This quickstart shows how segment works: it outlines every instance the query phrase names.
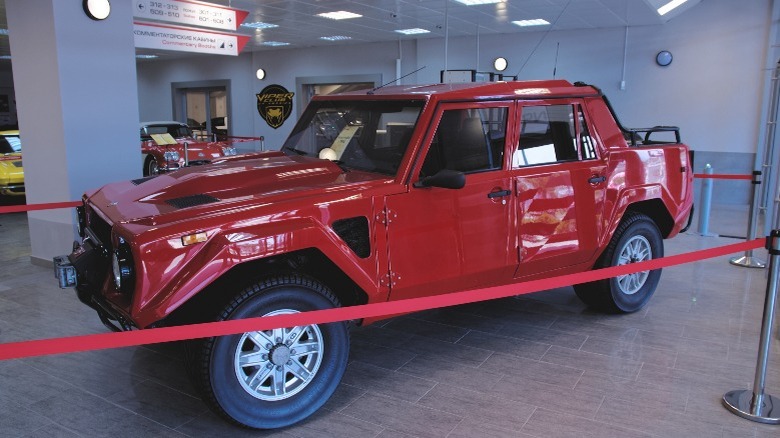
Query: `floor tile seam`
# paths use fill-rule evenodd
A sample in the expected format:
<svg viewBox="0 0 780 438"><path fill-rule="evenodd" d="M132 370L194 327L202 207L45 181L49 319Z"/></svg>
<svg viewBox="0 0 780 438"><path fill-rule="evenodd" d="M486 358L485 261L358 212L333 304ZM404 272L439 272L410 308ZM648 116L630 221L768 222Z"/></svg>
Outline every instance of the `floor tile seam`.
<svg viewBox="0 0 780 438"><path fill-rule="evenodd" d="M422 408L460 418L461 420L465 417L459 415L433 408L420 404L416 402L412 402L387 395L381 393L371 392L372 396L385 399L396 402L403 403L412 408ZM351 403L340 411L336 411L341 415L370 424L378 426L385 429L396 430L391 426L383 424L379 424L366 420L367 419L357 417L346 412L347 407L351 406L356 403L360 399L370 392L367 392L356 399ZM452 432L451 430L448 434Z"/></svg>
<svg viewBox="0 0 780 438"><path fill-rule="evenodd" d="M483 335L491 337L497 337L508 340L521 340L521 341L533 344L544 345L549 347L555 344L550 344L543 342L536 341L524 338L520 338L516 337L503 335L498 333L491 333L473 329L469 333L475 332L474 333ZM462 344L459 341L466 337L464 336L458 341L458 345L464 345L462 346L478 349L489 351L496 351L483 348Z"/></svg>
<svg viewBox="0 0 780 438"><path fill-rule="evenodd" d="M34 430L32 433L39 431L52 424L65 430L73 434L78 437L85 437L87 436L81 434L76 431L69 428L52 420L47 417L44 417L51 422L49 425L45 425L40 427L40 428ZM24 434L19 437L24 437L29 435L29 433ZM33 412L35 411L30 411Z"/></svg>
<svg viewBox="0 0 780 438"><path fill-rule="evenodd" d="M607 397L603 395L599 408L595 411L593 419L581 415L573 414L557 408L553 406L549 407L537 408L537 410L541 409L549 411L553 413L561 413L570 416L580 418L599 425L602 426L617 428L655 437L664 438L668 438L668 436L654 434L648 431L631 427L625 425L602 421L595 418L599 409L600 409ZM525 424L520 430L521 432L528 433L522 430L527 426ZM545 438L551 435L544 435ZM533 414L529 419L532 418Z"/></svg>
<svg viewBox="0 0 780 438"><path fill-rule="evenodd" d="M150 421L172 431L176 430L153 419L147 417L141 414L116 403L107 398L94 393L84 388L75 385L65 380L50 374L36 366L32 365L31 367L55 379L65 383L70 386L86 394L94 397L102 401L127 412ZM40 401L48 400L59 396L58 393ZM125 391L121 390L108 395L110 396ZM40 414L53 422L55 421L44 414ZM145 379L137 383L139 384L148 381L150 379ZM36 412L32 408L31 411Z"/></svg>
<svg viewBox="0 0 780 438"><path fill-rule="evenodd" d="M499 394L484 392L466 388L463 388L456 385L452 385L447 383L438 382L437 386L442 385L458 388L461 391L469 392L496 400L500 402L503 402L515 405L522 405L530 407L536 407L536 405L521 400L517 400L505 397ZM415 403L428 407L425 405L420 403L423 397ZM497 385L498 381L492 386L494 387ZM432 388L428 392L432 391L434 389ZM447 410L442 412L448 412ZM459 415L454 413L453 413L455 415Z"/></svg>
<svg viewBox="0 0 780 438"><path fill-rule="evenodd" d="M644 361L639 361L631 359L624 359L614 356L607 355L599 353L596 353L585 351L570 349L569 350L580 352L585 354L589 354L601 356L607 359L620 359L624 361L629 361L634 363L639 366L639 370L641 367L644 363ZM560 366L583 371L587 371L587 369L580 368L576 368L569 365L565 365L554 362L546 361L543 360L545 356L549 353L549 351L539 359L539 362ZM598 370L590 370L597 373L598 373ZM564 348L569 349L566 347L559 347L557 348ZM637 370L637 376L633 377L635 378L639 375Z"/></svg>
<svg viewBox="0 0 780 438"><path fill-rule="evenodd" d="M457 428L457 427L465 421L465 417L461 417L459 421L455 425L445 436L445 438L449 438Z"/></svg>

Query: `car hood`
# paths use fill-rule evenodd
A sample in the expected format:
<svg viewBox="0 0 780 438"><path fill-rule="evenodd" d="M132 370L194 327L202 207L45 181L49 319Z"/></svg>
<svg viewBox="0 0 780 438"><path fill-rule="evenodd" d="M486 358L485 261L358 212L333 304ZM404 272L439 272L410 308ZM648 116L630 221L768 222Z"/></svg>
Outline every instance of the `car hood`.
<svg viewBox="0 0 780 438"><path fill-rule="evenodd" d="M157 176L108 184L89 197L89 201L114 223L121 222L150 226L188 219L201 215L224 214L232 210L258 208L264 207L309 196L321 196L343 190L351 192L363 190L369 186L393 180L390 176L354 171L345 172L337 164L322 159L300 156L286 156L278 151L255 155L251 158L234 160L202 166L196 166Z"/></svg>

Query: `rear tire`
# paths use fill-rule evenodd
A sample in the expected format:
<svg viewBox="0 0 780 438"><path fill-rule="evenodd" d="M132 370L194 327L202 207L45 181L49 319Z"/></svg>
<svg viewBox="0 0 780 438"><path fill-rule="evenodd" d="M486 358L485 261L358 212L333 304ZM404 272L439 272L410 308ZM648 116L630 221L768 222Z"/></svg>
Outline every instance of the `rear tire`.
<svg viewBox="0 0 780 438"><path fill-rule="evenodd" d="M349 333L345 322L301 326L290 329L279 329L208 338L188 346L190 350L186 356L193 378L205 401L214 412L232 422L249 428L270 429L285 427L303 420L319 409L331 396L339 384L347 365L349 350ZM217 320L228 320L302 312L336 307L340 304L327 287L310 278L296 275L284 275L263 280L241 291L223 310Z"/></svg>
<svg viewBox="0 0 780 438"><path fill-rule="evenodd" d="M573 286L577 296L591 308L611 313L631 313L640 310L654 293L660 279L661 269L656 269ZM655 223L645 214L631 212L626 215L616 230L608 246L594 267L596 269L633 263L663 257L663 242L661 234Z"/></svg>

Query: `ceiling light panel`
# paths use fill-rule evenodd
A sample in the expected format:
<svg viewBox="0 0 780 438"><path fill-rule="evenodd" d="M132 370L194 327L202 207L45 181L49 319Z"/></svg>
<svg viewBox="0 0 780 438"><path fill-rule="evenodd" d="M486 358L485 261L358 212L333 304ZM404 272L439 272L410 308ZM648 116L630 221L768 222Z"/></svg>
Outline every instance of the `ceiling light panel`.
<svg viewBox="0 0 780 438"><path fill-rule="evenodd" d="M528 20L522 20L512 21L512 23L518 26L524 27L529 26L534 26L547 25L551 24L546 20L542 19L532 19Z"/></svg>
<svg viewBox="0 0 780 438"><path fill-rule="evenodd" d="M658 14L662 16L686 2L688 0L672 0L664 5L657 9Z"/></svg>
<svg viewBox="0 0 780 438"><path fill-rule="evenodd" d="M499 3L505 1L503 0L455 0L458 2L468 6L478 5L491 4Z"/></svg>
<svg viewBox="0 0 780 438"><path fill-rule="evenodd" d="M274 46L272 47L281 46L286 46L291 44L287 42L273 41L266 41L262 43L262 44L266 46Z"/></svg>
<svg viewBox="0 0 780 438"><path fill-rule="evenodd" d="M356 18L362 17L362 15L346 11L337 11L333 12L323 13L317 14L318 16L335 20L340 20Z"/></svg>
<svg viewBox="0 0 780 438"><path fill-rule="evenodd" d="M412 35L430 33L428 30L420 28L412 28L408 29L399 29L394 31L405 35Z"/></svg>
<svg viewBox="0 0 780 438"><path fill-rule="evenodd" d="M341 41L353 39L351 37L347 36L335 35L337 36L326 36L320 37L321 40L332 41Z"/></svg>
<svg viewBox="0 0 780 438"><path fill-rule="evenodd" d="M279 27L278 25L269 23L261 22L257 22L247 23L241 24L241 27L251 28L258 29L266 29Z"/></svg>

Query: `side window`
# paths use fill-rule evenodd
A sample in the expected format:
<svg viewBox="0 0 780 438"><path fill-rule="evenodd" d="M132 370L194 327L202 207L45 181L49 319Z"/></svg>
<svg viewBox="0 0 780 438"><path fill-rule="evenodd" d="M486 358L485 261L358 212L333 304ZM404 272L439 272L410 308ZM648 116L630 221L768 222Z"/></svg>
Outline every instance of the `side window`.
<svg viewBox="0 0 780 438"><path fill-rule="evenodd" d="M497 107L493 108L474 108L468 109L444 110L421 171L421 176L431 176L443 169L453 170L470 173L500 169L502 165L506 131L507 107Z"/></svg>
<svg viewBox="0 0 780 438"><path fill-rule="evenodd" d="M519 167L542 164L578 160L578 155L574 119L574 107L570 105L546 105L544 106L523 106L521 116L521 127L518 148L513 154L512 161L513 167Z"/></svg>
<svg viewBox="0 0 780 438"><path fill-rule="evenodd" d="M581 108L582 107L577 106L580 141L581 156L583 160L589 160L597 158L594 141L589 132L588 126Z"/></svg>

